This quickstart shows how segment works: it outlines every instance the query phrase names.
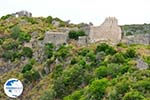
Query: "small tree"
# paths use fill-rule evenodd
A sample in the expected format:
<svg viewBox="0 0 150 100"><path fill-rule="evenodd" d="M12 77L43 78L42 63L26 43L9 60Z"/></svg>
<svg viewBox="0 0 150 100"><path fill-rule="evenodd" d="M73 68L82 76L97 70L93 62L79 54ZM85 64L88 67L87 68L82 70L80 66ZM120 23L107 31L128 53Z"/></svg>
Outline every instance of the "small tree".
<svg viewBox="0 0 150 100"><path fill-rule="evenodd" d="M33 52L31 48L27 47L24 47L21 54L23 55L21 56L25 56L31 58L32 58L32 56Z"/></svg>
<svg viewBox="0 0 150 100"><path fill-rule="evenodd" d="M46 19L46 22L51 24L53 20L52 16L48 16Z"/></svg>
<svg viewBox="0 0 150 100"><path fill-rule="evenodd" d="M24 73L31 70L32 69L32 65L30 64L26 64L23 68L22 73Z"/></svg>

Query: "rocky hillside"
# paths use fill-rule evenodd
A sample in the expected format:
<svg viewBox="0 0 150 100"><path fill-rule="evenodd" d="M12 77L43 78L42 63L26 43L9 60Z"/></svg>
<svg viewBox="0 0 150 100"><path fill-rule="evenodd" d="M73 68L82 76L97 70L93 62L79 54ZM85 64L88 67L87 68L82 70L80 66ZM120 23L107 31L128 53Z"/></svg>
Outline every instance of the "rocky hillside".
<svg viewBox="0 0 150 100"><path fill-rule="evenodd" d="M22 81L24 88L23 94L15 100L150 100L150 45L129 45L121 43L114 46L104 43L100 43L90 44L87 46L78 46L73 43L78 39L78 35L84 35L79 31L75 31L71 32L71 40L69 44L63 44L59 46L49 43L42 45L42 48L37 45L39 41L43 40L45 32L50 30L57 31L61 29L68 28L72 28L74 29L79 28L84 24L71 24L58 18L52 18L50 15L46 18L38 17L40 18L28 17L19 17L17 18L10 15L5 16L1 17L0 22L0 88L0 100L9 100L10 98L5 95L3 88L4 83L10 78L16 78ZM34 42L32 46L27 44L32 41ZM125 30L132 30L130 28ZM127 26L123 26L124 28Z"/></svg>

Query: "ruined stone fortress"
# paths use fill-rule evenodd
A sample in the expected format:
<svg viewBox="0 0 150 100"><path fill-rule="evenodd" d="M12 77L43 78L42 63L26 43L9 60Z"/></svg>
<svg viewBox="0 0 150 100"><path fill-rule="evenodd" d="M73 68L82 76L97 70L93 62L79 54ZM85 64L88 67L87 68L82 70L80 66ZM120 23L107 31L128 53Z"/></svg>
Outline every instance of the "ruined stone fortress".
<svg viewBox="0 0 150 100"><path fill-rule="evenodd" d="M149 45L150 43L150 34L143 34L127 36L124 36L120 26L118 24L118 20L114 17L107 17L104 22L99 26L92 26L91 24L87 25L84 26L80 28L81 30L85 31L86 35L87 36L82 36L75 42L80 46L86 46L87 44L99 42L107 42L112 44L116 44L120 42L123 42L127 44L142 44ZM74 30L72 29L68 28L64 28L60 30L62 31L49 31L45 32L45 36L43 41L41 42L44 43L52 43L56 45L67 44L69 40L69 38L68 34L70 30ZM18 16L23 16L32 17L32 13L25 11L22 11L14 13L11 15ZM55 21L55 23L59 24L60 23ZM75 30L79 30L77 29L79 28L75 29Z"/></svg>
<svg viewBox="0 0 150 100"><path fill-rule="evenodd" d="M128 44L140 44L149 45L150 43L150 34L142 34L127 36L123 36L123 33L120 26L118 24L118 20L116 18L112 17L107 17L104 22L99 26L94 26L88 25L81 27L81 30L85 31L86 35L87 36L80 36L78 40L76 41L79 46L85 46L91 43L102 42L106 42L114 45L120 43L118 42L122 42ZM44 42L47 43L52 43L56 45L64 44L68 43L68 35L69 31L63 32L54 32L48 31L50 32L46 32L45 35Z"/></svg>

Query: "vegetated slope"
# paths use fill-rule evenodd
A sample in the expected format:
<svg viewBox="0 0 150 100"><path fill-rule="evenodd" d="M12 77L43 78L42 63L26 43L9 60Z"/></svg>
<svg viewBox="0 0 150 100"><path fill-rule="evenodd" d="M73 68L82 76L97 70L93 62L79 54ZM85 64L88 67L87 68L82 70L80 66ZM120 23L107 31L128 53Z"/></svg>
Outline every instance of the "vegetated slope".
<svg viewBox="0 0 150 100"><path fill-rule="evenodd" d="M0 40L0 50L1 52L0 57L2 61L0 67L14 67L5 73L0 76L0 99L4 100L9 98L4 94L3 87L3 83L10 78L16 78L20 79L23 83L24 87L24 93L18 98L24 100L150 100L150 69L142 70L137 69L137 59L141 58L145 62L150 66L150 46L138 45L126 45L121 43L115 46L113 46L103 43L91 44L86 47L77 47L74 45L64 45L57 47L52 44L45 44L43 49L44 57L41 63L36 61L33 55L37 48L24 47L24 43L28 43L32 38L30 33L35 31L40 30L42 35L37 36L38 39L41 38L45 31L55 28L58 29L50 23L45 22L46 18L31 18L36 22L41 22L39 23L34 23L26 22L25 28L20 24L22 20L26 20L26 18L16 18L6 19L3 17L0 21L5 25L0 24L2 33L3 33Z"/></svg>
<svg viewBox="0 0 150 100"><path fill-rule="evenodd" d="M134 24L132 25L125 25L121 26L121 28L123 32L123 34L128 36L129 35L143 34L150 34L150 24Z"/></svg>

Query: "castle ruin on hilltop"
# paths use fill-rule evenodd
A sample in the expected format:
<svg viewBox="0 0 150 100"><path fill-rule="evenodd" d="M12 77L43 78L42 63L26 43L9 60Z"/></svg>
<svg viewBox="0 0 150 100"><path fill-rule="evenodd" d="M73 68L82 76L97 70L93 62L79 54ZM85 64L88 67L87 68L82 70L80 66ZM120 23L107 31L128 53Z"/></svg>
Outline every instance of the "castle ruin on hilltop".
<svg viewBox="0 0 150 100"><path fill-rule="evenodd" d="M98 42L101 41L106 41L114 43L116 43L120 42L121 38L121 29L118 25L118 20L116 18L112 17L107 17L109 18L106 18L104 22L99 26L87 26L89 27L85 29L88 29L84 31L88 33L85 34L88 34L89 42L92 43Z"/></svg>
<svg viewBox="0 0 150 100"><path fill-rule="evenodd" d="M81 30L85 31L86 35L87 36L80 36L78 40L75 42L80 46L85 46L89 44L89 43L104 42L110 43L112 44L116 44L120 42L122 42L128 44L142 44L149 45L150 43L150 34L140 34L128 36L122 35L125 34L121 31L123 31L119 25L118 24L118 20L114 17L107 17L102 24L98 26L92 26L91 24L87 25L84 25L84 26L80 28ZM69 38L68 34L70 30L73 30L70 28L66 28L62 27L64 28L60 30L62 31L57 31L53 32L52 30L45 32L45 36L43 41L40 41L41 45L43 45L43 43L52 43L56 45L67 44L69 42ZM32 17L32 13L27 11L21 10L23 11L15 12L17 13L13 13L10 15L17 17L21 17L25 16L28 17ZM76 27L75 30L78 30L79 28ZM57 23L56 21L53 22Z"/></svg>
<svg viewBox="0 0 150 100"><path fill-rule="evenodd" d="M13 13L10 15L17 17L21 17L25 16L28 17L32 17L32 13L27 11L21 10L23 11L15 12L17 13Z"/></svg>

